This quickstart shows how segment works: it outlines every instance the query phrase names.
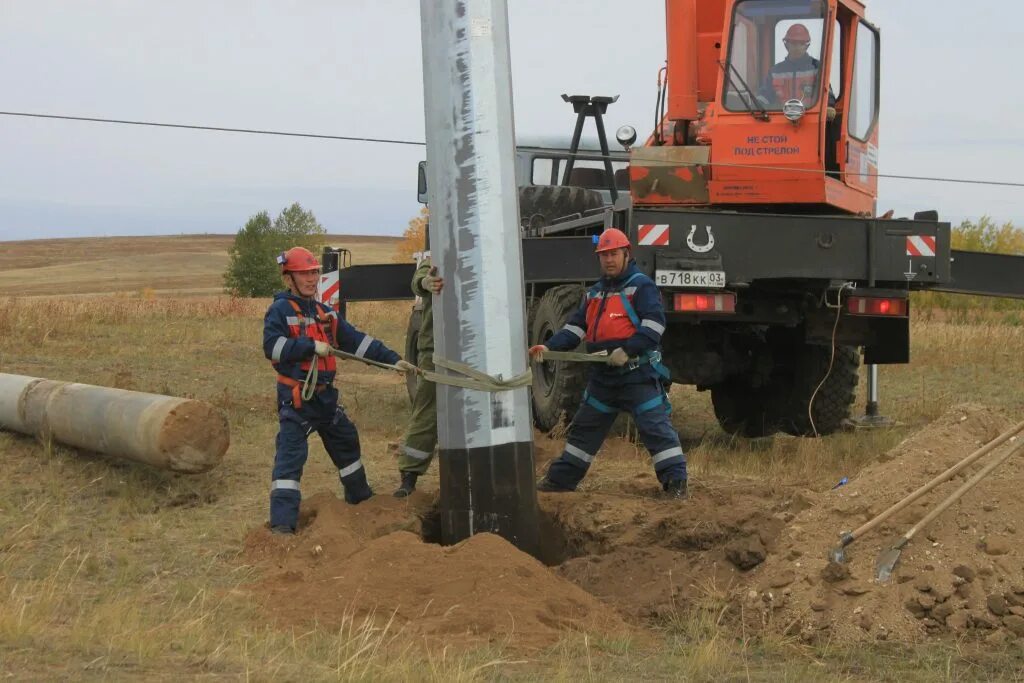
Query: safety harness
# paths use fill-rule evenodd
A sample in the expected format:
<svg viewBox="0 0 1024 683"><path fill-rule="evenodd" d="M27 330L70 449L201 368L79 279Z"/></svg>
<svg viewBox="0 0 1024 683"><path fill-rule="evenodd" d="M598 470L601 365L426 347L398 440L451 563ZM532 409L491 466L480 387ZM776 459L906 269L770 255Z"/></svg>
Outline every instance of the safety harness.
<svg viewBox="0 0 1024 683"><path fill-rule="evenodd" d="M624 365L616 369L617 374L625 374L638 369L648 363L663 380L668 381L671 376L670 370L661 363L662 355L660 350L656 349L651 351L647 351L630 360ZM624 310L636 331L641 329L641 321L624 290L631 282L642 275L642 273L635 273L622 283L616 292L608 292L598 283L591 291L605 291L606 295L617 294ZM662 386L661 394L635 407L633 414L636 416L663 405L670 414L672 410L667 394ZM610 414L619 412L618 410L599 401L587 391L584 391L584 401L600 412ZM546 352L545 356L552 356L551 352ZM563 360L575 360L567 358Z"/></svg>
<svg viewBox="0 0 1024 683"><path fill-rule="evenodd" d="M656 349L652 351L647 351L630 360L617 371L623 374L635 370L646 364L650 364L655 371L666 381L670 379L671 375L670 371L661 363L662 357L661 351ZM622 283L618 290L614 293L618 295L624 310L636 330L641 330L641 321L624 290L632 281L644 274L635 273ZM595 289L600 288L599 284Z"/></svg>
<svg viewBox="0 0 1024 683"><path fill-rule="evenodd" d="M300 381L279 373L277 377L277 382L290 388L293 406L297 409L301 408L303 402L311 399L315 393L321 393L331 386L329 383L318 383L318 376L320 359L315 357L309 361L309 366L304 380ZM321 312L319 304L314 302L317 313L316 324L321 336L329 343L336 343L335 332L336 328L329 316ZM295 300L287 299L289 303L295 311L299 326L299 337L306 336L306 314ZM332 322L330 334L325 330L323 324Z"/></svg>

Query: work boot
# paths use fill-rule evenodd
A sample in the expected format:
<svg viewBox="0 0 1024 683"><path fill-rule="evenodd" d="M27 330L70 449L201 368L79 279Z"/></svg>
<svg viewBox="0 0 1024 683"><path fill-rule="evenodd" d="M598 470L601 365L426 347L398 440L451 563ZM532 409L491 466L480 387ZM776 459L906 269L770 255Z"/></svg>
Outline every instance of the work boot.
<svg viewBox="0 0 1024 683"><path fill-rule="evenodd" d="M398 489L396 489L393 495L397 498L403 498L409 496L415 490L418 474L414 472L401 472L401 483Z"/></svg>
<svg viewBox="0 0 1024 683"><path fill-rule="evenodd" d="M285 525L276 525L271 528L271 533L275 535L294 535L295 532L292 528Z"/></svg>
<svg viewBox="0 0 1024 683"><path fill-rule="evenodd" d="M572 492L573 489L560 485L546 477L543 477L537 485L537 491L542 492L556 492L560 493L565 492Z"/></svg>
<svg viewBox="0 0 1024 683"><path fill-rule="evenodd" d="M370 498L374 495L372 490L367 484L356 491L349 487L344 487L344 499L348 504L355 505Z"/></svg>
<svg viewBox="0 0 1024 683"><path fill-rule="evenodd" d="M688 498L687 483L687 479L673 479L675 480L670 480L663 485L663 489L667 497L678 500L684 500Z"/></svg>

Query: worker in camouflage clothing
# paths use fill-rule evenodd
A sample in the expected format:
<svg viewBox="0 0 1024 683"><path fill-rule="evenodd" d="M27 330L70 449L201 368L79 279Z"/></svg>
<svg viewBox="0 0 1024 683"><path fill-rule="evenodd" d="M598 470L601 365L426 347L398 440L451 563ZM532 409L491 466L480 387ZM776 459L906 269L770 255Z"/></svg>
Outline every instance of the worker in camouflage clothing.
<svg viewBox="0 0 1024 683"><path fill-rule="evenodd" d="M401 482L393 496L401 498L409 495L414 491L418 477L427 471L438 441L436 384L420 377L417 383L410 421L401 448L399 463ZM433 357L434 345L432 303L433 296L440 294L444 284L444 279L438 276L436 267L432 266L429 256L422 260L413 277L411 287L413 293L422 299L423 304L421 321L417 342L417 362L420 369L427 371L434 371Z"/></svg>

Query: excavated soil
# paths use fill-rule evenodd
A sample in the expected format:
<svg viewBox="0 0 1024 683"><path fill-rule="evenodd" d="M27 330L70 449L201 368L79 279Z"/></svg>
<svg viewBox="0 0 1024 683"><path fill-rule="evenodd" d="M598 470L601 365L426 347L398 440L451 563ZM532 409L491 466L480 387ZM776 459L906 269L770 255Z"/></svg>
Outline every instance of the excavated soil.
<svg viewBox="0 0 1024 683"><path fill-rule="evenodd" d="M776 541L776 549L751 575L751 586L743 598L745 616L766 627L799 635L808 640L827 638L834 641L891 640L906 642L946 634L988 638L995 642L1024 635L1024 557L1018 535L1024 522L1024 498L1019 494L1024 476L1024 459L1017 454L1004 463L922 531L903 550L892 578L883 584L876 580L877 556L983 466L1020 441L1005 445L926 495L863 538L847 547L844 564L829 563L827 550L837 544L839 532L858 527L1008 428L1011 422L976 404L957 406L883 456L880 461L864 469L845 486L817 497L812 506L794 518Z"/></svg>
<svg viewBox="0 0 1024 683"><path fill-rule="evenodd" d="M280 624L307 624L315 621L331 630L370 619L407 639L445 646L499 643L522 649L550 647L566 630L611 635L629 632L629 628L613 610L495 534L480 534L449 548L421 540L422 517L433 507L428 497L417 492L408 502L381 495L353 508L329 494L318 494L302 505L307 519L295 538L283 540L262 529L250 533L245 546L249 557L269 568L256 589Z"/></svg>
<svg viewBox="0 0 1024 683"><path fill-rule="evenodd" d="M751 481L702 478L692 486L689 502L661 499L653 477L628 445L611 443L601 454L630 474L599 491L538 495L542 513L543 564L494 535L481 534L452 547L437 546L436 500L420 491L404 501L381 495L353 508L327 493L304 500L299 533L293 537L274 537L264 528L251 531L246 540L246 557L263 570L255 591L281 625L319 624L333 629L369 618L422 642L456 646L498 643L520 649L547 648L567 631L637 635L643 628L712 599L722 606L719 623L750 632L767 631L845 642L882 639L904 642L949 635L985 638L997 643L1024 634L1024 554L1017 541L1018 527L1024 524L1024 497L1018 495L1024 469L1022 458L1012 458L925 529L904 550L893 579L883 585L874 580L877 554L989 460L947 482L847 549L845 565L829 564L826 557L841 532L860 525L1007 428L1010 421L976 404L954 408L852 477L847 485L824 493ZM554 442L537 443L538 465L558 451Z"/></svg>

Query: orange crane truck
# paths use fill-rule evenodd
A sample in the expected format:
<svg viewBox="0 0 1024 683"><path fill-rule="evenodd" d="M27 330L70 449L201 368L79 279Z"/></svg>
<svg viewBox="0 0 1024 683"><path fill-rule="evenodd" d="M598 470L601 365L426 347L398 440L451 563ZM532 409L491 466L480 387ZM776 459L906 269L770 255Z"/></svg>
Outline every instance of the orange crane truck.
<svg viewBox="0 0 1024 683"><path fill-rule="evenodd" d="M950 226L929 210L904 219L877 215L879 124L880 35L858 0L666 0L667 60L661 71L651 134L638 146L635 128L623 125L615 135L623 150L610 151L603 120L614 97L563 96L578 116L570 145L519 144L516 151L529 344L541 344L563 325L596 274L592 243L603 229L616 226L629 234L638 266L660 286L669 320L663 339L663 360L675 381L710 391L717 420L726 431L754 438L781 431L795 435L821 435L838 430L851 411L861 359L868 364L908 363L910 359L910 292L919 289L1024 297L1024 258L950 251ZM548 362L535 375L532 396L536 426L549 430L576 410L585 384L583 364ZM341 267L337 276L342 301L407 299L413 264ZM588 147L581 138L587 120L594 119L599 144ZM410 342L417 328L415 310L410 325ZM426 196L421 163L420 196Z"/></svg>

